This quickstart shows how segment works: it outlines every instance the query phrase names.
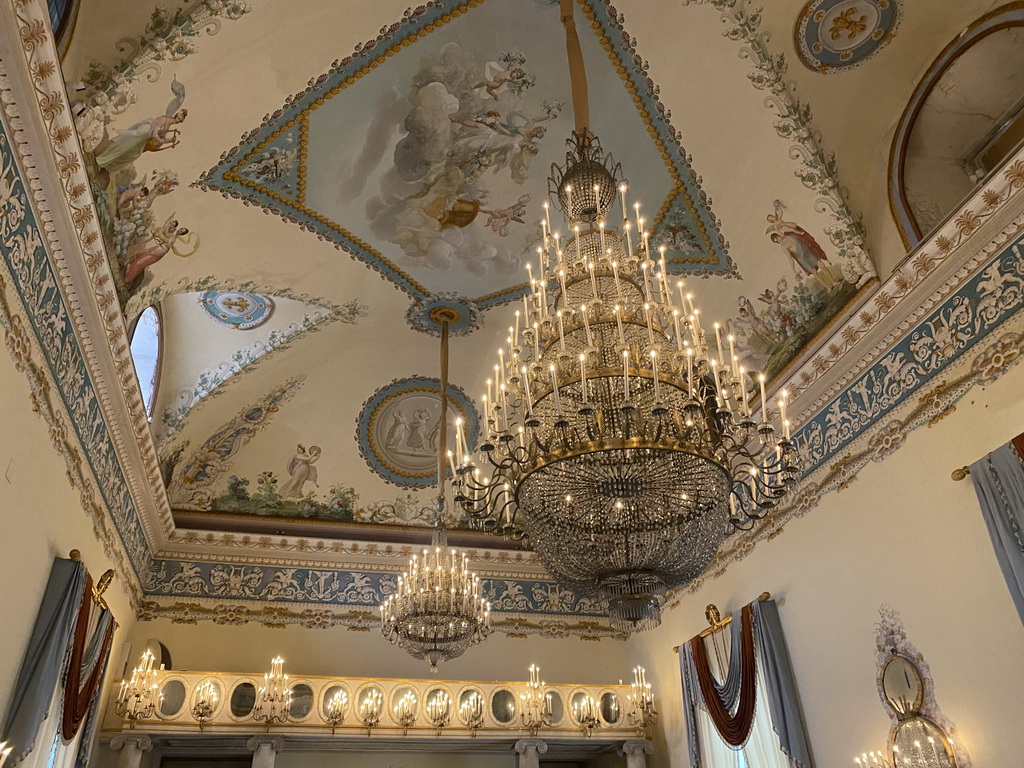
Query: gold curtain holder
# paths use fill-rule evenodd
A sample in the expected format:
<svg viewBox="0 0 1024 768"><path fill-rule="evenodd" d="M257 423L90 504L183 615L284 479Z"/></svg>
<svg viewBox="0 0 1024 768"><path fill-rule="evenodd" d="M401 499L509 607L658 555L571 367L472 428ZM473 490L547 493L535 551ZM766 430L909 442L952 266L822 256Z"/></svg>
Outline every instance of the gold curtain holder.
<svg viewBox="0 0 1024 768"><path fill-rule="evenodd" d="M95 604L105 611L109 609L103 595L109 587L115 576L114 569L107 569L92 586L92 598ZM69 553L69 559L75 562L81 562L82 560L80 549L72 549ZM118 624L115 620L115 628Z"/></svg>
<svg viewBox="0 0 1024 768"><path fill-rule="evenodd" d="M705 610L705 616L708 622L709 626L700 632L696 637L705 638L712 635L730 625L732 621L732 615L727 615L723 617L718 607L714 604L708 604ZM769 592L762 592L757 599L758 602L764 602L772 598ZM673 652L678 654L681 645L673 646Z"/></svg>

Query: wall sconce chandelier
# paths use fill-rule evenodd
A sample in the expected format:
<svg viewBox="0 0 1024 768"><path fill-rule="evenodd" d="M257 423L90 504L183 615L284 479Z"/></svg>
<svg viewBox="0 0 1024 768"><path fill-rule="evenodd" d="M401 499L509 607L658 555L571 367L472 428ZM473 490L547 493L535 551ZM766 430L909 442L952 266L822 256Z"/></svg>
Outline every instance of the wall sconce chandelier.
<svg viewBox="0 0 1024 768"><path fill-rule="evenodd" d="M271 672L264 674L264 682L258 691L256 703L252 713L252 719L258 722L266 722L268 731L273 724L288 722L292 700L292 693L288 676L282 672L284 660L280 657L275 657L272 661Z"/></svg>
<svg viewBox="0 0 1024 768"><path fill-rule="evenodd" d="M471 732L471 736L475 738L478 730L484 723L484 713L483 698L477 691L472 691L462 702L459 709L459 718L463 725Z"/></svg>
<svg viewBox="0 0 1024 768"><path fill-rule="evenodd" d="M426 713L428 721L436 728L436 734L440 736L443 728L449 725L451 721L451 709L452 701L450 696L444 690L435 690L426 703Z"/></svg>
<svg viewBox="0 0 1024 768"><path fill-rule="evenodd" d="M633 671L634 678L631 688L631 693L626 697L629 708L627 715L630 725L636 728L637 736L645 736L649 727L658 722L659 714L655 707L651 684L647 682L645 668L637 666Z"/></svg>
<svg viewBox="0 0 1024 768"><path fill-rule="evenodd" d="M344 690L339 690L326 702L325 711L325 720L332 730L332 735L336 734L336 729L344 723L348 705L348 697Z"/></svg>
<svg viewBox="0 0 1024 768"><path fill-rule="evenodd" d="M576 720L585 736L589 738L592 734L593 730L600 727L600 722L597 715L597 705L593 697L588 694L573 702L573 712Z"/></svg>
<svg viewBox="0 0 1024 768"><path fill-rule="evenodd" d="M215 710L218 697L218 689L213 681L207 681L197 689L195 700L191 710L192 716L198 721L200 731L203 731L205 723L212 715Z"/></svg>
<svg viewBox="0 0 1024 768"><path fill-rule="evenodd" d="M551 725L553 717L551 698L550 694L545 694L544 690L545 684L539 677L539 666L531 665L529 669L530 679L526 686L527 692L520 695L521 705L521 720L523 724L529 731L531 736L536 736L540 728Z"/></svg>
<svg viewBox="0 0 1024 768"><path fill-rule="evenodd" d="M637 202L630 209L621 169L587 126L586 79L572 18L572 0L562 0L576 123L563 166L553 165L548 187L563 215L567 233L563 241L545 202L535 277L530 264L530 286L484 396L487 432L474 452L461 445L456 454L456 502L479 527L507 537L526 538L542 564L561 585L581 595L597 598L608 608L612 626L624 633L658 626L667 591L692 581L705 570L731 528L747 528L778 504L798 480L797 458L790 434L785 390L779 403L782 436L770 425L763 378L746 371L735 354L735 339L716 323L710 340L693 297L682 281L670 282L663 253L652 251L649 228ZM759 388L761 409L758 422L753 417Z"/></svg>
<svg viewBox="0 0 1024 768"><path fill-rule="evenodd" d="M121 680L114 707L116 715L129 721L129 729L135 729L137 721L151 718L162 701L163 695L158 693L157 672L155 668L155 656L148 648L141 657L139 666L135 667L128 681Z"/></svg>
<svg viewBox="0 0 1024 768"><path fill-rule="evenodd" d="M383 696L380 690L375 688L371 688L365 692L360 702L358 715L360 723L367 729L367 735L370 736L373 728L379 725L383 709Z"/></svg>

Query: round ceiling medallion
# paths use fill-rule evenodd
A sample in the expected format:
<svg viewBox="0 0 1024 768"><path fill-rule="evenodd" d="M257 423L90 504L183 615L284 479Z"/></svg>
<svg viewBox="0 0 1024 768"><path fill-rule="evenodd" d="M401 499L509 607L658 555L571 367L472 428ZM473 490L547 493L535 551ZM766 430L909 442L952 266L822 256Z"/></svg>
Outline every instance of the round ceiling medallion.
<svg viewBox="0 0 1024 768"><path fill-rule="evenodd" d="M857 66L873 56L887 44L895 34L901 15L901 0L810 0L803 8L798 18L795 33L797 51L803 63L812 70L826 74L839 72Z"/></svg>
<svg viewBox="0 0 1024 768"><path fill-rule="evenodd" d="M202 295L200 303L208 314L215 320L227 326L241 330L253 329L265 323L272 315L274 308L274 301L266 296L250 293L209 291Z"/></svg>
<svg viewBox="0 0 1024 768"><path fill-rule="evenodd" d="M372 470L388 482L405 487L423 488L435 485L440 424L439 380L431 378L414 377L394 381L376 391L364 405L358 418L357 437L360 452ZM450 420L447 445L455 451L455 418L460 416L468 427L464 434L469 445L476 443L478 419L473 404L461 389L450 384L448 388L450 410L454 412Z"/></svg>

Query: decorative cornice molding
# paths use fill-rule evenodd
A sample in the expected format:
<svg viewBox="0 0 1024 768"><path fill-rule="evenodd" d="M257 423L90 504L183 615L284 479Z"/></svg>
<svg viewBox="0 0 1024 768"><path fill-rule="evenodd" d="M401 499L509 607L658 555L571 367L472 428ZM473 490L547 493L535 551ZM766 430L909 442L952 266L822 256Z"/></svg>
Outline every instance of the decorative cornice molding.
<svg viewBox="0 0 1024 768"><path fill-rule="evenodd" d="M379 628L376 607L371 605L363 609L339 609L312 605L306 606L269 605L244 601L223 602L207 599L185 601L147 598L142 603L138 616L141 621L164 619L177 624L194 625L201 621L235 625L254 623L270 628L282 628L288 626L300 626L310 629L329 629L335 627L345 627L351 631L369 632ZM571 618L545 618L534 615L496 614L492 618L492 628L510 637L524 639L530 636L538 636L549 639L562 639L574 637L590 641L605 639L625 640L626 636L610 627L604 619L582 620Z"/></svg>

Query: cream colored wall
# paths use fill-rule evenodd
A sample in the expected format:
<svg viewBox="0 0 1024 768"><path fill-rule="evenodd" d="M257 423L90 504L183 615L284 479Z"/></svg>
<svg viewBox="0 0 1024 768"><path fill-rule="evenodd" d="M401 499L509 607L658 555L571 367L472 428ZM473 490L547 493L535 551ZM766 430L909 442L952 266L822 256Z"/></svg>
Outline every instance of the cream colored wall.
<svg viewBox="0 0 1024 768"><path fill-rule="evenodd" d="M874 629L880 605L886 604L902 613L908 635L929 662L935 681L937 699L945 714L955 722L976 766L1017 766L1024 751L1024 731L1019 726L1024 676L1024 631L998 567L970 482L952 482L950 470L971 463L1024 430L1024 366L1019 366L989 388L971 390L954 413L931 428L917 429L897 453L864 469L848 490L828 495L807 517L790 523L778 539L758 545L752 554L679 604L656 631L635 636L628 643L632 663L645 664L657 687L658 705L663 714L652 766L687 766L677 655L671 650L705 626L704 607L712 602L730 613L766 589L777 597L817 767L851 766L854 754L885 747L888 724L875 690Z"/></svg>
<svg viewBox="0 0 1024 768"><path fill-rule="evenodd" d="M49 441L46 422L31 410L28 385L23 375L15 370L9 356L4 350L0 355L0 402L3 406L0 446L0 623L0 717L6 718L6 710L55 556L67 557L71 549L80 549L84 563L95 579L111 566L80 503L78 491L67 482L64 461ZM116 580L105 594L120 628L116 633L112 661L118 658L119 649L135 622L123 585ZM120 673L112 662L107 681Z"/></svg>
<svg viewBox="0 0 1024 768"><path fill-rule="evenodd" d="M173 624L167 620L138 622L134 632L135 644L141 649L150 638L162 641L171 653L174 668L197 671L262 672L269 669L271 656L279 653L285 660L285 672L295 675L430 678L429 667L383 639L378 630L355 632L344 628L308 629L293 625L278 630L255 625L218 625L208 621L195 625ZM588 684L611 683L630 677L625 642L612 640L584 641L576 637L556 640L533 637L518 640L496 632L483 644L466 652L465 656L440 665L438 679L497 681L527 680L530 663L540 664L545 681Z"/></svg>

